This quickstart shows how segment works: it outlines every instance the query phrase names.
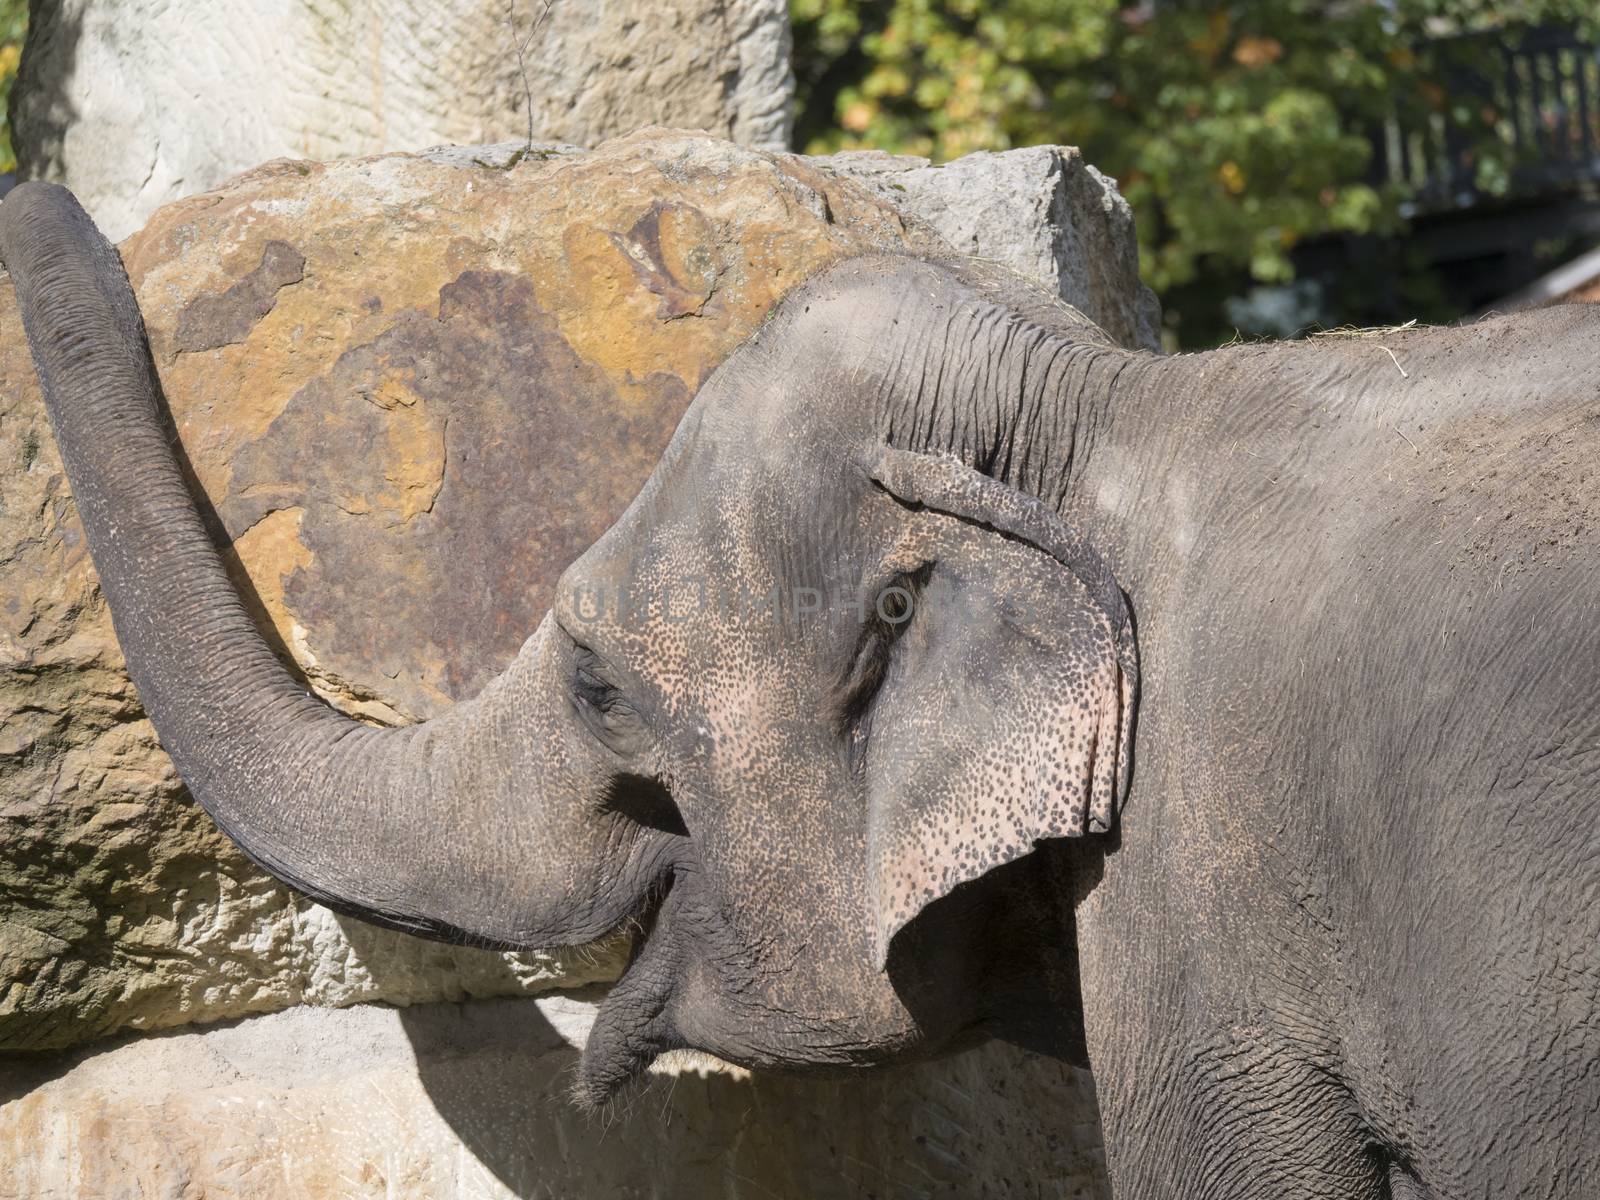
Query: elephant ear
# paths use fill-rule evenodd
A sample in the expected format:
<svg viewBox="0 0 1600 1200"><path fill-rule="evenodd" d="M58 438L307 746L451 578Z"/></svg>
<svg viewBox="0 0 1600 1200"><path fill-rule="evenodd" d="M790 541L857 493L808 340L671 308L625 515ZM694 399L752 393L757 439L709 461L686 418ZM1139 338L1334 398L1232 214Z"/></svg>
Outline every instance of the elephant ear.
<svg viewBox="0 0 1600 1200"><path fill-rule="evenodd" d="M910 615L897 629L864 725L862 760L870 804L868 848L880 968L886 965L890 941L923 907L963 883L1030 852L1039 840L1108 831L1128 783L1139 663L1126 598L1098 554L1048 507L954 460L881 447L863 465L873 482L906 507L906 534L896 552L899 570L917 583Z"/></svg>

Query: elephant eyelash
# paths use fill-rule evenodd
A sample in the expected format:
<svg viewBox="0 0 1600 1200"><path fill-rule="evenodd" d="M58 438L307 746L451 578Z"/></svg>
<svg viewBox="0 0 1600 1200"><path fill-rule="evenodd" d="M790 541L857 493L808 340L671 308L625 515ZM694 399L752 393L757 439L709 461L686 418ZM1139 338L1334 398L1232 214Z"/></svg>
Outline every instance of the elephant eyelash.
<svg viewBox="0 0 1600 1200"><path fill-rule="evenodd" d="M618 688L599 673L600 663L598 655L585 647L577 646L574 655L573 691L577 700L601 715L630 715L634 710Z"/></svg>
<svg viewBox="0 0 1600 1200"><path fill-rule="evenodd" d="M848 737L860 727L888 669L891 657L892 642L889 638L864 630L862 640L852 657L850 670L837 690L834 705L834 722L836 733L842 737Z"/></svg>
<svg viewBox="0 0 1600 1200"><path fill-rule="evenodd" d="M863 623L845 673L836 689L833 707L835 730L842 737L851 737L862 729L870 707L891 665L894 645L913 621L923 587L931 573L933 564L928 563L912 571L899 572L887 583L870 593L876 599L896 588L908 598L903 617L890 621L900 610L892 606L872 605Z"/></svg>

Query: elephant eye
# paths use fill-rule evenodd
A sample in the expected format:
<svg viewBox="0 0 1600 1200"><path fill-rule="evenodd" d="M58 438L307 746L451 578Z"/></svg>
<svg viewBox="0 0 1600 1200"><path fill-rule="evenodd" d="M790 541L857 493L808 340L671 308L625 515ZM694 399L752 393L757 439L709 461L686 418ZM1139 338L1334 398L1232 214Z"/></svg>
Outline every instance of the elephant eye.
<svg viewBox="0 0 1600 1200"><path fill-rule="evenodd" d="M639 752L648 742L647 732L639 712L607 675L605 665L596 653L577 643L573 650L572 702L580 717L593 734L617 753L627 756Z"/></svg>
<svg viewBox="0 0 1600 1200"><path fill-rule="evenodd" d="M574 678L574 693L579 701L598 712L607 713L626 709L632 711L619 689L598 672L598 659L592 652L580 648L576 658Z"/></svg>

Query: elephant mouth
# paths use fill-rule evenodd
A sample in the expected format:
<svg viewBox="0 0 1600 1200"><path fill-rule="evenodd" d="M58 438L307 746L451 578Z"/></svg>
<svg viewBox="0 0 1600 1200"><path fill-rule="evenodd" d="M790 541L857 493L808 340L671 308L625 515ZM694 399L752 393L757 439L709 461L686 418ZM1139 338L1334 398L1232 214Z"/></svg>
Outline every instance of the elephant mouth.
<svg viewBox="0 0 1600 1200"><path fill-rule="evenodd" d="M602 1002L580 1058L573 1098L578 1106L591 1111L601 1108L641 1075L658 1056L686 1046L670 1016L670 1003L678 981L682 956L672 929L674 915L682 908L682 890L672 873L646 894L638 911L622 924L635 930L633 948L627 967Z"/></svg>

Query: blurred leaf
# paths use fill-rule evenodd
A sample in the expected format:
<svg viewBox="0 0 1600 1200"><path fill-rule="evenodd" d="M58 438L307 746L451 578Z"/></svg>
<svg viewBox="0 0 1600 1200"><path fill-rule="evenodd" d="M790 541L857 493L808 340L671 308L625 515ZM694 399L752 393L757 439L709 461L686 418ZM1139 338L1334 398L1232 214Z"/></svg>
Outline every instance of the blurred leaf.
<svg viewBox="0 0 1600 1200"><path fill-rule="evenodd" d="M12 172L16 164L10 140L7 109L11 87L19 64L27 23L27 0L0 0L0 174Z"/></svg>
<svg viewBox="0 0 1600 1200"><path fill-rule="evenodd" d="M1494 129L1504 118L1476 97L1463 105L1448 91L1451 77L1422 50L1433 36L1500 28L1514 11L1502 0L1258 0L1156 3L1152 0L792 0L800 102L796 140L809 152L868 146L944 160L976 150L1049 143L1080 146L1089 161L1119 180L1136 213L1144 275L1168 306L1203 303L1219 314L1225 296L1189 286L1202 272L1277 285L1293 277L1292 247L1327 234L1391 233L1400 229L1404 187L1373 185L1371 132L1397 113L1410 121L1445 120L1474 146L1471 164L1485 190L1505 189L1511 167ZM1525 0L1514 7L1516 20L1597 23L1593 0Z"/></svg>

